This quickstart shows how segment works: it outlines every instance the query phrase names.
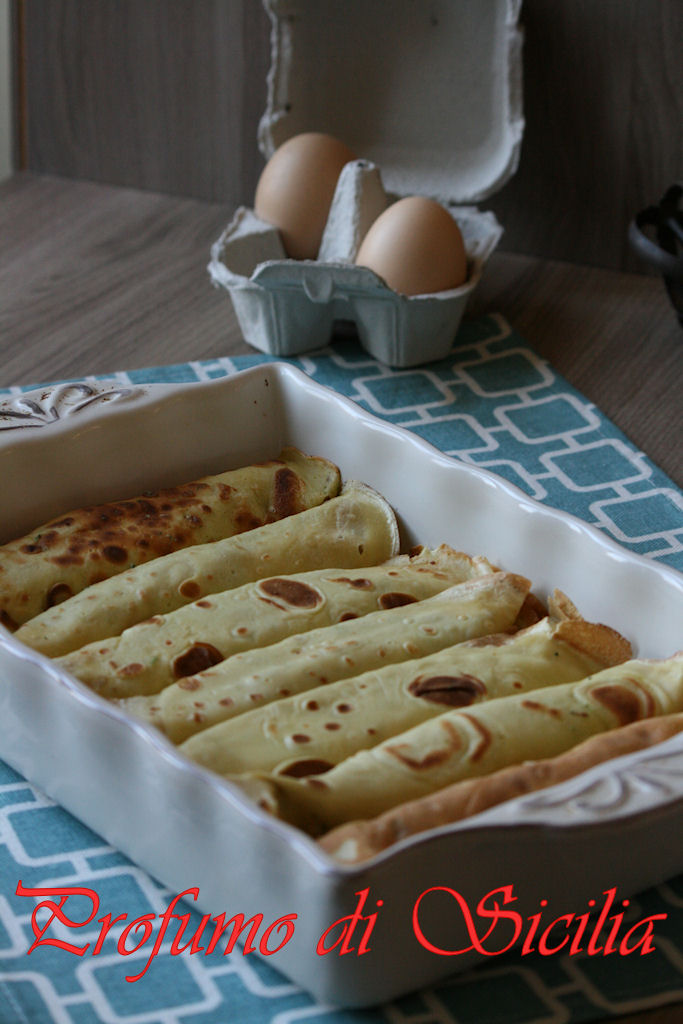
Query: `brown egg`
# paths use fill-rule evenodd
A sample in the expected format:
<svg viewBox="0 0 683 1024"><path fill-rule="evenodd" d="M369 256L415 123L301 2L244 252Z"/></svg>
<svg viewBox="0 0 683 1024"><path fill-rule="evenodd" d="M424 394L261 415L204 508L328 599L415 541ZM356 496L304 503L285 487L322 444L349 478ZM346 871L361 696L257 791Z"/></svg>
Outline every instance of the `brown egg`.
<svg viewBox="0 0 683 1024"><path fill-rule="evenodd" d="M338 179L344 165L357 157L343 142L327 134L311 132L297 135L289 139L277 149L262 172L256 190L254 209L258 216L279 229L287 256L297 259L316 259Z"/></svg>
<svg viewBox="0 0 683 1024"><path fill-rule="evenodd" d="M355 262L374 271L395 291L407 295L429 294L458 287L467 280L467 258L461 232L456 222L447 210L436 201L425 197L411 196L397 201L390 206L374 221L361 244Z"/></svg>

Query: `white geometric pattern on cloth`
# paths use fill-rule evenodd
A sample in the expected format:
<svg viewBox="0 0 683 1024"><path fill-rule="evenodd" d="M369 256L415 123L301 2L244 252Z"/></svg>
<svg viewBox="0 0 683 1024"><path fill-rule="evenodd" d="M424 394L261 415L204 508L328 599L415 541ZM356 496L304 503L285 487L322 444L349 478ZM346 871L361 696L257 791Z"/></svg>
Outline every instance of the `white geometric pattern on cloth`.
<svg viewBox="0 0 683 1024"><path fill-rule="evenodd" d="M143 970L146 949L125 959L114 952L121 925L113 927L99 956L79 958L53 947L37 949L30 957L32 901L14 895L19 879L27 887L82 885L99 891L102 913L161 914L174 896L0 762L0 1024L391 1024L475 1024L482 1020L508 1022L513 1004L518 1024L571 1024L683 999L683 876L632 899L624 922L663 912L668 920L658 923L656 952L625 968L613 958L512 956L376 1010L353 1012L320 1006L255 956L170 956L170 938L141 981L127 984L124 977ZM497 316L463 324L450 357L427 367L396 371L374 362L354 341L343 341L289 362L383 418L412 430L457 459L495 471L534 497L596 525L630 549L683 570L683 494L590 403L564 381ZM208 380L272 359L256 354L91 378L126 388L146 382ZM74 933L53 924L51 933L81 945L96 940L100 925ZM26 388L9 388L0 395L21 396Z"/></svg>

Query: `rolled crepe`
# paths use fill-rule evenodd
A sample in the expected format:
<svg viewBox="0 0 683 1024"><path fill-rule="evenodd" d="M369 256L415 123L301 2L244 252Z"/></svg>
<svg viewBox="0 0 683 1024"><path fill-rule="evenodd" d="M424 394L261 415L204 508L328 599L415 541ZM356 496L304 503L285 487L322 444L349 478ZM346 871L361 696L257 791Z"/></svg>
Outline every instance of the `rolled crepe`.
<svg viewBox="0 0 683 1024"><path fill-rule="evenodd" d="M232 536L312 507L340 492L340 470L327 460L307 456L293 448L285 448L278 459L145 494L136 498L88 507L66 513L21 538L0 547L0 622L11 630L90 585L171 551Z"/></svg>
<svg viewBox="0 0 683 1024"><path fill-rule="evenodd" d="M277 642L287 636L377 610L404 605L434 595L451 585L492 569L484 559L470 558L443 545L435 551L424 549L414 556L399 556L380 566L349 570L329 569L266 579L205 598L163 616L156 616L125 631L121 636L90 644L59 659L61 666L106 697L125 697L159 692L169 684L207 668L240 651Z"/></svg>
<svg viewBox="0 0 683 1024"><path fill-rule="evenodd" d="M380 563L398 554L398 529L392 509L378 493L361 483L347 482L340 496L284 519L229 538L178 550L101 582L33 618L16 632L16 637L25 644L55 658L95 641L121 634L126 629L154 615L165 614L209 594L217 593L278 573L292 574L326 567L352 568Z"/></svg>
<svg viewBox="0 0 683 1024"><path fill-rule="evenodd" d="M400 840L419 833L463 820L525 794L538 791L568 780L599 764L661 743L683 731L683 712L635 722L589 738L568 751L555 757L507 767L482 778L463 780L432 794L400 805L370 820L350 822L333 829L319 839L320 846L334 858L345 864L355 864L369 859Z"/></svg>
<svg viewBox="0 0 683 1024"><path fill-rule="evenodd" d="M358 752L324 774L301 779L283 778L251 781L250 787L260 786L260 802L315 835L353 819L375 817L407 801L427 795L463 779L484 776L505 767L527 761L557 756L589 737L641 719L683 711L683 651L664 661L634 660L604 670L580 682L548 687L526 694L499 698L462 710L448 711L368 750Z"/></svg>
<svg viewBox="0 0 683 1024"><path fill-rule="evenodd" d="M219 665L178 681L156 695L131 698L120 702L126 710L156 725L177 743L213 725L285 697L370 670L425 655L468 638L511 629L525 598L530 581L513 574L491 573L450 588L420 602L364 616L289 637L276 644L233 655Z"/></svg>
<svg viewBox="0 0 683 1024"><path fill-rule="evenodd" d="M579 680L603 667L602 653L606 645L602 633L608 632L617 661L624 661L631 653L629 644L607 627L595 625L595 653L591 653L585 635L578 647L571 642L573 621L546 618L535 625L513 635L498 634L461 643L425 657L385 667L313 689L304 694L278 701L207 729L184 742L180 748L189 758L222 775L262 771L298 778L322 773L360 750L370 748L452 708L462 708L489 699Z"/></svg>

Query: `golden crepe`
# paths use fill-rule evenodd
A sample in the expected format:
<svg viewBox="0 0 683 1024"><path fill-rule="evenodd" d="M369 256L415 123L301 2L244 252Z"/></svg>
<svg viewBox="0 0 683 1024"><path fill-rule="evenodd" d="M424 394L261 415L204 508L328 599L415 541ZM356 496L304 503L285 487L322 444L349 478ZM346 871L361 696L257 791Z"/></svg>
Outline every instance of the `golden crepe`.
<svg viewBox="0 0 683 1024"><path fill-rule="evenodd" d="M124 697L158 692L180 678L193 675L242 650L274 643L286 636L381 609L395 607L428 597L458 582L492 570L485 559L471 558L444 545L432 552L424 548L413 556L399 556L379 566L348 570L330 569L264 579L223 593L212 595L165 615L157 615L115 637L93 643L58 659L62 667L106 697Z"/></svg>
<svg viewBox="0 0 683 1024"><path fill-rule="evenodd" d="M341 487L339 469L324 459L306 456L294 448L285 448L278 459L145 494L136 498L88 507L66 513L25 536L0 547L0 622L11 630L90 585L180 548L221 539L278 520L335 496Z"/></svg>
<svg viewBox="0 0 683 1024"><path fill-rule="evenodd" d="M466 639L511 629L527 596L529 581L512 573L492 573L451 587L433 597L405 606L381 611L289 637L279 643L233 655L220 664L168 686L160 694L130 698L119 702L125 709L159 727L175 744L202 730L270 702L379 667L422 656Z"/></svg>
<svg viewBox="0 0 683 1024"><path fill-rule="evenodd" d="M683 651L665 660L632 660L602 671L579 682L547 687L525 694L494 699L464 710L448 711L374 747L354 754L322 775L300 779L284 778L255 779L245 784L258 793L260 803L315 835L356 818L371 818L405 802L436 791L462 779L483 776L507 766L558 755L591 736L638 720L683 711Z"/></svg>
<svg viewBox="0 0 683 1024"><path fill-rule="evenodd" d="M564 782L599 764L661 743L683 731L683 712L638 721L588 738L569 750L552 758L529 762L501 769L488 776L460 781L434 793L400 805L372 819L355 821L336 827L319 839L320 846L334 858L345 864L355 864L367 860L404 838L468 818L514 798Z"/></svg>
<svg viewBox="0 0 683 1024"><path fill-rule="evenodd" d="M573 641L574 620L548 618L511 636L500 634L469 640L424 657L370 671L264 706L200 732L183 743L179 749L196 762L222 775L261 771L298 778L320 774L360 750L370 748L452 708L463 708L484 700L579 680L605 666L604 650L611 651L607 664L622 662L631 655L630 645L606 626L594 625L594 651L582 628L578 647Z"/></svg>
<svg viewBox="0 0 683 1024"><path fill-rule="evenodd" d="M347 482L340 496L276 522L225 539L180 549L94 585L28 621L15 634L22 643L55 658L94 641L121 634L124 630L156 614L165 614L209 594L220 592L278 573L291 574L330 566L349 568L378 564L398 554L398 527L392 509L378 493L363 484Z"/></svg>

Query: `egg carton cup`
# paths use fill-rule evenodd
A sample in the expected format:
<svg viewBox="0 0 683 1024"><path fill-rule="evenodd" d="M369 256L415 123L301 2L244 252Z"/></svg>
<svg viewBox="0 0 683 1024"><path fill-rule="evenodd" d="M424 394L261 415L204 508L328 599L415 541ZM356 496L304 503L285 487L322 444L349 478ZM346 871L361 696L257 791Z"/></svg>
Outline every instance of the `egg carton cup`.
<svg viewBox="0 0 683 1024"><path fill-rule="evenodd" d="M242 207L212 249L209 271L214 284L229 293L244 337L253 347L276 356L293 356L326 345L338 321L352 321L363 345L372 356L391 366L406 367L442 358L451 350L467 302L503 232L494 216L473 206L499 191L517 169L523 130L521 0L430 0L429 4L390 0L370 4L363 0L262 0L271 23L271 62L267 80L267 104L258 128L258 145L266 160L289 138L309 130L328 132L365 158L346 165L339 179L316 261L288 260L276 230L259 220L252 211ZM447 208L462 230L468 259L468 279L460 288L428 295L408 296L395 293L373 272L353 264L366 231L388 204L407 195L431 196Z"/></svg>
<svg viewBox="0 0 683 1024"><path fill-rule="evenodd" d="M407 367L443 358L451 349L470 294L475 290L485 263L501 237L502 229L494 215L471 206L447 207L462 232L468 260L468 280L457 288L426 295L407 296L393 291L374 271L354 264L357 251L372 222L398 197L385 192L378 167L368 160L347 163L340 176L325 227L317 260L287 259L278 230L242 206L212 248L208 269L213 284L229 293L244 338L252 347L277 356L294 356L326 345L339 321L354 322L361 344L373 357L390 366Z"/></svg>

